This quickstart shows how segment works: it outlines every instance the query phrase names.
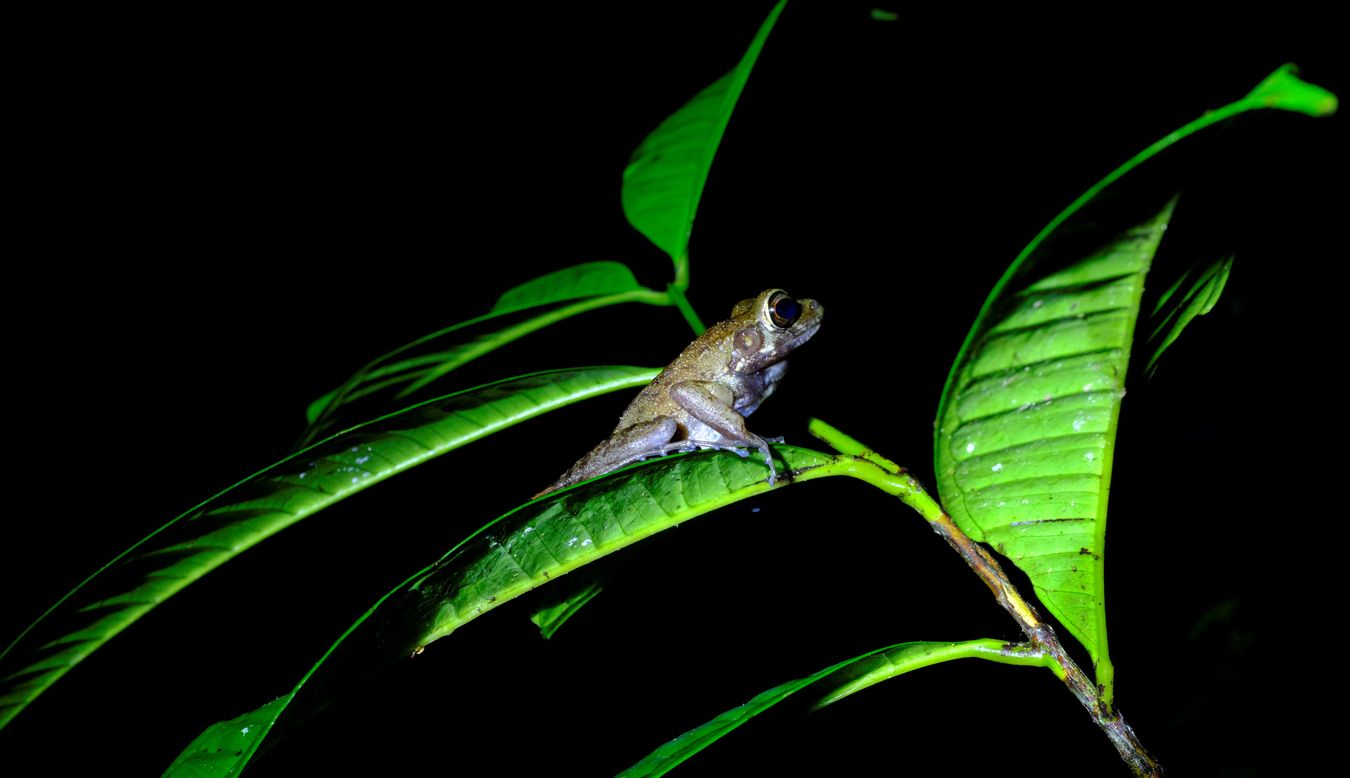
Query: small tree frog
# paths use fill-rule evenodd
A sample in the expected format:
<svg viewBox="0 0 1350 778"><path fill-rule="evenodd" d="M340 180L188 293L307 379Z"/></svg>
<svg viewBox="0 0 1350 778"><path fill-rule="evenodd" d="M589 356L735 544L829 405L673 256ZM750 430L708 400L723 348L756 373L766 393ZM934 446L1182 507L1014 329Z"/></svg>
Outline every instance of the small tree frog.
<svg viewBox="0 0 1350 778"><path fill-rule="evenodd" d="M702 448L733 450L745 457L752 447L765 458L771 485L777 476L767 440L746 429L745 420L776 388L786 369L786 356L818 332L824 308L813 299L795 299L780 289L768 289L753 299L741 301L733 308L730 318L711 326L670 363L627 407L613 433L535 498L649 457Z"/></svg>

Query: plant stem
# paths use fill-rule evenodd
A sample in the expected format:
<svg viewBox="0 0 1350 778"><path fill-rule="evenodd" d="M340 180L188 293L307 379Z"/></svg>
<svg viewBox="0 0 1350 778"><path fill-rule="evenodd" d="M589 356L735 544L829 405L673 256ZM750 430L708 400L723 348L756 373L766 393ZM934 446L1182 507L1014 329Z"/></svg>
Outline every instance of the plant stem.
<svg viewBox="0 0 1350 778"><path fill-rule="evenodd" d="M1136 776L1162 776L1162 767L1143 747L1132 729L1114 707L1100 698L1100 691L1065 651L1054 630L1020 594L992 555L962 531L912 476L893 462L818 419L811 419L809 430L844 455L852 456L860 467L850 467L848 473L897 497L922 515L933 530L954 549L989 588L997 601L1015 620L1032 647L1042 647L1054 661L1054 674L1063 681L1116 748L1121 757Z"/></svg>
<svg viewBox="0 0 1350 778"><path fill-rule="evenodd" d="M1055 674L1063 681L1116 748L1121 757L1136 776L1162 776L1161 766L1144 748L1131 728L1118 711L1099 700L1099 690L1065 651L1052 626L1040 619L1035 609L1021 597L998 563L988 551L969 538L944 512L938 520L930 522L930 526L959 554L990 589L998 602L1015 620L1031 644L1043 647L1061 670Z"/></svg>
<svg viewBox="0 0 1350 778"><path fill-rule="evenodd" d="M666 292L669 298L681 313L696 335L701 335L706 328L684 294L682 287L673 282L667 286Z"/></svg>

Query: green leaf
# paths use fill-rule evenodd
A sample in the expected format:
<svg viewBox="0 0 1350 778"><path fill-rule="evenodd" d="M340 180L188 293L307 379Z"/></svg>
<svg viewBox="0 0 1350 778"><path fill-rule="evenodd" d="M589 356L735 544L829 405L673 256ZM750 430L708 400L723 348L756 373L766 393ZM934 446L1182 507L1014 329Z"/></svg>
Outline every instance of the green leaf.
<svg viewBox="0 0 1350 778"><path fill-rule="evenodd" d="M619 774L619 778L652 778L663 775L762 713L777 705L796 693L847 666L871 655L870 653L834 665L809 676L787 682L761 693L746 703L731 709L663 744L634 765Z"/></svg>
<svg viewBox="0 0 1350 778"><path fill-rule="evenodd" d="M812 709L824 707L871 686L921 668L959 659L975 658L1004 664L1044 667L1053 671L1059 670L1055 660L1043 649L991 639L978 639L964 642L918 642L901 644L862 656L821 679L811 691L818 696Z"/></svg>
<svg viewBox="0 0 1350 778"><path fill-rule="evenodd" d="M160 528L104 567L63 598L0 655L0 727L62 675L148 611L211 570L269 536L326 507L398 473L522 421L600 394L647 385L658 370L632 367L599 367L538 373L497 382L420 404L348 431L299 452L236 484Z"/></svg>
<svg viewBox="0 0 1350 778"><path fill-rule="evenodd" d="M767 482L768 470L762 458L719 451L711 454L672 457L622 470L614 474L558 493L558 499L546 499L521 507L504 526L476 537L474 541L455 551L413 586L425 604L420 609L426 623L420 645L426 645L449 634L480 615L559 576L686 520L771 489ZM832 455L780 444L774 452L785 461L789 474L833 463Z"/></svg>
<svg viewBox="0 0 1350 778"><path fill-rule="evenodd" d="M971 537L991 544L1030 576L1039 599L1091 653L1106 705L1113 696L1113 672L1107 648L1101 566L1116 425L1143 279L1171 210L1170 204L1146 221L1124 222L1113 185L1170 146L1206 128L1247 111L1274 108L1323 115L1336 107L1334 95L1298 79L1289 65L1275 72L1244 98L1207 113L1142 150L1070 204L1027 245L991 291L952 366L939 405L934 443L939 493L954 521ZM1126 204L1155 209L1159 202L1151 197ZM1115 225L1138 224L1115 237ZM1132 188L1149 177L1132 176Z"/></svg>
<svg viewBox="0 0 1350 778"><path fill-rule="evenodd" d="M1214 260L1195 273L1195 267L1179 278L1160 298L1153 313L1153 318L1159 322L1148 340L1156 345L1146 367L1146 372L1151 375L1155 371L1158 360L1188 325L1197 317L1207 314L1219 300L1231 271L1233 256L1229 255ZM1190 280L1187 290L1178 300L1177 293Z"/></svg>
<svg viewBox="0 0 1350 778"><path fill-rule="evenodd" d="M399 401L459 368L518 339L583 312L622 303L639 302L654 305L672 305L668 294L640 287L627 267L617 262L592 262L569 267L532 279L505 292L487 314L438 330L376 358L358 371L341 386L313 400L305 411L309 426L300 444L304 445L352 423L353 405L360 400L369 409L375 396L385 401L362 420L388 412L393 401ZM495 319L546 306L555 307L492 332L465 332Z"/></svg>
<svg viewBox="0 0 1350 778"><path fill-rule="evenodd" d="M982 328L979 339L966 355L940 424L939 492L954 521L973 539L990 544L1030 576L1038 598L1090 652L1098 665L1107 656L1102 565L1110 469L1132 335L1147 272L1172 212L1170 202L1152 218L1083 252L1077 260L1043 273L1035 272L1043 255L1034 255Z"/></svg>
<svg viewBox="0 0 1350 778"><path fill-rule="evenodd" d="M1335 94L1319 86L1304 81L1297 77L1298 69L1294 64L1285 64L1276 70L1253 89L1245 99L1259 103L1257 107L1279 109L1315 117L1325 117L1334 114L1338 108L1338 100Z"/></svg>
<svg viewBox="0 0 1350 778"><path fill-rule="evenodd" d="M306 409L306 420L307 424L312 424L318 420L329 408L339 393L339 389L334 389L318 397L309 404Z"/></svg>
<svg viewBox="0 0 1350 778"><path fill-rule="evenodd" d="M730 452L705 452L644 462L528 503L490 522L378 601L337 640L282 701L242 718L264 728L228 769L241 770L271 728L300 720L326 700L330 690L346 688L378 667L410 655L507 602L576 569L666 529L729 504L791 483L785 479L769 487L765 462L756 457L742 458ZM774 447L782 461L780 472L803 481L837 460L828 454L789 446ZM846 466L824 474L849 474Z"/></svg>
<svg viewBox="0 0 1350 778"><path fill-rule="evenodd" d="M502 315L529 308L580 298L617 294L637 290L641 288L627 266L617 262L600 261L576 265L543 275L512 288L500 296L488 315Z"/></svg>
<svg viewBox="0 0 1350 778"><path fill-rule="evenodd" d="M818 699L814 707L823 707L871 685L925 667L957 659L976 658L1011 664L1046 666L1053 662L1043 652L988 639L982 639L956 643L930 642L911 642L876 650L834 665L809 676L788 682L763 692L748 702L730 710L664 744L636 764L620 774L621 778L652 778L663 775L726 735L800 691L807 689Z"/></svg>
<svg viewBox="0 0 1350 778"><path fill-rule="evenodd" d="M787 0L780 0L771 11L739 63L734 69L707 87L659 125L635 151L624 173L622 205L629 223L671 257L676 269L675 286L685 288L688 283L688 244L694 219L714 157L732 113L757 59Z"/></svg>
<svg viewBox="0 0 1350 778"><path fill-rule="evenodd" d="M279 713L290 703L290 694L278 698L260 708L233 719L212 725L200 735L179 755L164 773L177 778L204 778L237 774L236 768L242 768L256 748L256 741L266 734Z"/></svg>

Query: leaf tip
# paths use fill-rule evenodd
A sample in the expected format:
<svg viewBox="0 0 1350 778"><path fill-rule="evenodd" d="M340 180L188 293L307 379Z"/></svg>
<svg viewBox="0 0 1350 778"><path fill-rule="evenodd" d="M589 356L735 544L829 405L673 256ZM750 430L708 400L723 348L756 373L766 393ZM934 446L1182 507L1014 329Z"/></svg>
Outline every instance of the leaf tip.
<svg viewBox="0 0 1350 778"><path fill-rule="evenodd" d="M1338 98L1333 92L1299 78L1296 64L1288 63L1278 68L1268 76L1248 95L1248 99L1260 101L1264 107L1291 111L1315 117L1323 117L1333 115L1338 110Z"/></svg>
<svg viewBox="0 0 1350 778"><path fill-rule="evenodd" d="M313 425L325 411L337 395L338 390L334 389L317 398L308 405L305 412L307 424Z"/></svg>

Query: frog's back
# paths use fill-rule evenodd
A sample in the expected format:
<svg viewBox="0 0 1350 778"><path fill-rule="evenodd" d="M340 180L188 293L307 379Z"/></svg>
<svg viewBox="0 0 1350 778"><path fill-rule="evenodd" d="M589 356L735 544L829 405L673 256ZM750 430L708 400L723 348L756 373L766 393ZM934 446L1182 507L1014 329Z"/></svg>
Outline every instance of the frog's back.
<svg viewBox="0 0 1350 778"><path fill-rule="evenodd" d="M692 343L636 396L620 418L615 431L626 429L633 424L662 416L673 418L683 428L687 426L690 413L672 398L670 390L673 385L688 380L705 380L709 377L724 375L728 371L731 358L731 337L736 329L736 322L722 321L709 328L702 337Z"/></svg>

